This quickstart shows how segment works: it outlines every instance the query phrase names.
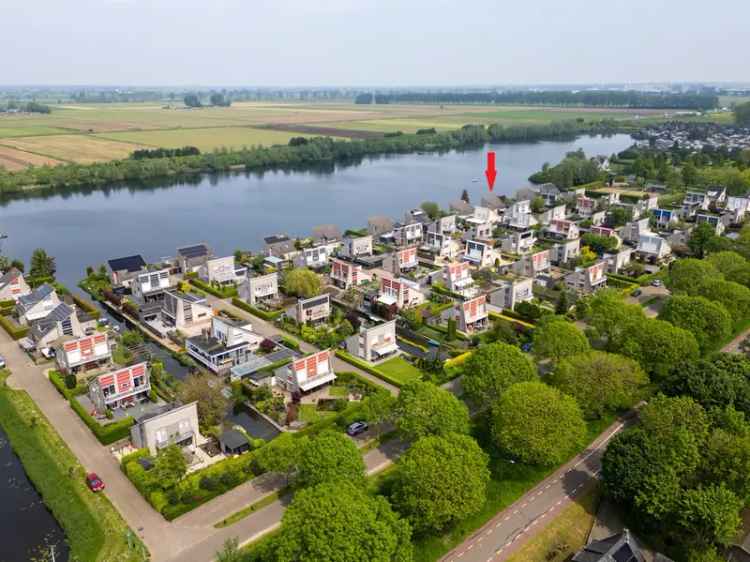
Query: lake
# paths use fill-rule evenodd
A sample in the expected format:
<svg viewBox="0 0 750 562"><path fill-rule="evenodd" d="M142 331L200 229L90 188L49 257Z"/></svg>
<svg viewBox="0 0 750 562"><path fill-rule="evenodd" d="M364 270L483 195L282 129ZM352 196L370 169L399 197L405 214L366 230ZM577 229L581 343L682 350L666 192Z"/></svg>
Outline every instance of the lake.
<svg viewBox="0 0 750 562"><path fill-rule="evenodd" d="M633 143L628 135L585 136L575 140L493 145L483 149L368 158L354 165L338 165L332 170L205 175L168 186L128 186L0 202L0 232L9 235L2 249L4 255L20 258L27 262L33 250L40 247L56 258L59 280L72 289L84 275L86 266L102 264L108 259L140 252L148 261L175 255L176 247L206 241L217 255L228 255L238 248L259 250L264 236L283 232L292 235L308 235L314 225L334 223L344 228L365 226L370 215L385 215L400 219L405 211L429 199L444 205L458 198L465 188L476 203L487 190L484 173L487 149L495 150L499 173L494 193L510 195L530 183L527 178L546 162L556 164L567 152L581 148L589 155L618 153Z"/></svg>

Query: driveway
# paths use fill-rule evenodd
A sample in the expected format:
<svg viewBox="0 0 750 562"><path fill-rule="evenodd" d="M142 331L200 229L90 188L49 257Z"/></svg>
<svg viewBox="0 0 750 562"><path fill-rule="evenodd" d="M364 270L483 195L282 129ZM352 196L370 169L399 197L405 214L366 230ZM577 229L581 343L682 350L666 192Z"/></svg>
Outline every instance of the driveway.
<svg viewBox="0 0 750 562"><path fill-rule="evenodd" d="M638 297L630 296L626 299L628 303L641 305L644 309L645 315L649 317L657 317L666 297L670 296L670 291L664 287L656 287L648 285L641 288L641 293Z"/></svg>

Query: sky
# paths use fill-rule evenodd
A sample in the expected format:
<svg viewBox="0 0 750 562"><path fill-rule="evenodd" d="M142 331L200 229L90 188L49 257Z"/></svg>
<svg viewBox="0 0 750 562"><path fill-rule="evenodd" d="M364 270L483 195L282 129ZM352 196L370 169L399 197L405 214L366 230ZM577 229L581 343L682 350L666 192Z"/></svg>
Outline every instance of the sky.
<svg viewBox="0 0 750 562"><path fill-rule="evenodd" d="M0 25L0 84L272 86L394 86L677 82L684 81L749 81L750 0L513 0L25 0L3 3Z"/></svg>

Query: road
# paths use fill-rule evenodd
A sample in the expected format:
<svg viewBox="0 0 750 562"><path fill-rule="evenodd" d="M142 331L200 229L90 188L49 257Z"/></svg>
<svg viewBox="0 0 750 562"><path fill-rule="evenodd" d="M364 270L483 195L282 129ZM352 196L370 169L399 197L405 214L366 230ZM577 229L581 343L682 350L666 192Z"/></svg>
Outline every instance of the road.
<svg viewBox="0 0 750 562"><path fill-rule="evenodd" d="M530 538L534 532L542 529L545 523L551 519L591 486L600 472L602 456L608 442L625 427L626 422L618 421L612 425L594 441L588 449L577 456L528 492L506 509L500 512L480 529L440 560L447 562L498 562L506 559Z"/></svg>
<svg viewBox="0 0 750 562"><path fill-rule="evenodd" d="M638 304L643 306L644 314L648 317L652 318L657 316L666 297L670 295L670 291L663 286L659 287L649 285L641 288L640 287L641 293L638 297L628 296L626 300L632 304ZM649 304L645 304L650 301L656 298L660 299Z"/></svg>

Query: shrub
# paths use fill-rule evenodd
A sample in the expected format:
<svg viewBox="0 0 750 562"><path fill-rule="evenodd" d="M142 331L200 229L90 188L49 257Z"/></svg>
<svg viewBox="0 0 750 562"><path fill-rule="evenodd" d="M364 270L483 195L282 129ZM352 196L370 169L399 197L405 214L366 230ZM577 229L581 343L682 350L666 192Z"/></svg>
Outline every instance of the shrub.
<svg viewBox="0 0 750 562"><path fill-rule="evenodd" d="M190 278L189 282L196 287L205 292L222 299L229 298L237 297L237 291L236 287L232 285L223 287L216 287L208 284L197 278Z"/></svg>
<svg viewBox="0 0 750 562"><path fill-rule="evenodd" d="M68 390L73 390L76 388L77 384L77 380L75 375L73 374L69 374L65 376L65 385Z"/></svg>
<svg viewBox="0 0 750 562"><path fill-rule="evenodd" d="M30 329L29 326L24 326L20 325L8 316L0 315L0 324L3 328L13 340L18 340L27 336Z"/></svg>
<svg viewBox="0 0 750 562"><path fill-rule="evenodd" d="M272 321L278 318L283 314L283 310L269 312L261 310L245 302L237 297L233 297L231 302L235 306L255 316L268 321Z"/></svg>

